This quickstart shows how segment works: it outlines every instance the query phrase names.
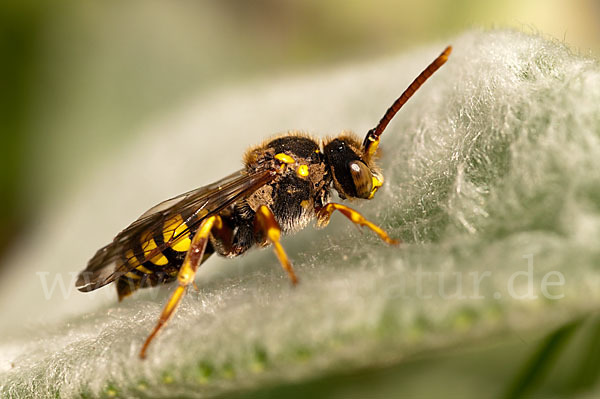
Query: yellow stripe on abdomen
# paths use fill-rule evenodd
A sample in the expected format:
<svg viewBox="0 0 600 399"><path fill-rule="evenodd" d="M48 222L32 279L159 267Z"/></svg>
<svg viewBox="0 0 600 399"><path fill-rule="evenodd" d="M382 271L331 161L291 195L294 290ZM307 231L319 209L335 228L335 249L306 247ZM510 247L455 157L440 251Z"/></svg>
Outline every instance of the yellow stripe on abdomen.
<svg viewBox="0 0 600 399"><path fill-rule="evenodd" d="M127 250L125 254L126 260L127 263L134 268L140 265L139 261L135 255L134 254L133 250L129 249L131 250Z"/></svg>
<svg viewBox="0 0 600 399"><path fill-rule="evenodd" d="M142 278L142 277L133 272L127 272L124 276L131 279L138 280Z"/></svg>
<svg viewBox="0 0 600 399"><path fill-rule="evenodd" d="M163 230L163 238L164 242L169 244L172 249L179 252L187 252L191 245L190 233L187 226L180 215L178 215L165 222Z"/></svg>
<svg viewBox="0 0 600 399"><path fill-rule="evenodd" d="M153 271L148 269L145 267L141 265L140 265L135 268L135 269L143 273L148 274L152 274L153 272Z"/></svg>
<svg viewBox="0 0 600 399"><path fill-rule="evenodd" d="M143 252L144 253L144 257L148 256L151 252L157 248L156 243L152 237L151 232L147 231L142 236L140 241ZM156 265L161 266L168 264L168 260L161 252L150 259L150 263L151 262Z"/></svg>

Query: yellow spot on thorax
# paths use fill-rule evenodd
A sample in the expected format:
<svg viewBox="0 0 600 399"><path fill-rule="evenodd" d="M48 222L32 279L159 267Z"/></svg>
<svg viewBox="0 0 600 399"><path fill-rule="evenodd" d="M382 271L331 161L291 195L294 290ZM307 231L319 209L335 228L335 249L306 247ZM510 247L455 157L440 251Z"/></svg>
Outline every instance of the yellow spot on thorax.
<svg viewBox="0 0 600 399"><path fill-rule="evenodd" d="M295 163L295 161L292 157L288 155L283 153L280 153L275 155L275 159L276 159L286 164L291 164Z"/></svg>
<svg viewBox="0 0 600 399"><path fill-rule="evenodd" d="M297 170L297 175L301 177L307 177L309 174L309 169L307 165L300 165Z"/></svg>
<svg viewBox="0 0 600 399"><path fill-rule="evenodd" d="M190 248L191 244L190 235L187 226L180 215L178 215L165 222L163 230L163 239L165 243L170 243L170 247L174 250L180 252L186 252Z"/></svg>

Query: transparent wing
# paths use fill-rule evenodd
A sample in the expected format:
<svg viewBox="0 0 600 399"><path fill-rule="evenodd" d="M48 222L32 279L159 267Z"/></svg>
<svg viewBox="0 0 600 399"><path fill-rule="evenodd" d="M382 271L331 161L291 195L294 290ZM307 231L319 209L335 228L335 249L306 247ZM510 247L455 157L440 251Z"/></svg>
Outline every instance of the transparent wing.
<svg viewBox="0 0 600 399"><path fill-rule="evenodd" d="M185 193L160 203L147 211L114 238L113 242L100 249L88 263L86 269L79 274L76 286L79 290L85 292L94 290L112 282L138 265L156 256L168 247L172 246L181 237L185 235L205 218L218 213L228 206L250 195L259 188L273 180L276 174L272 169L266 169L253 172L242 170L236 172L212 184ZM160 233L169 238L158 244L150 251L145 251L141 256L137 253L138 262L128 262L126 254L138 245L142 236L153 236ZM170 221L176 221L167 225L169 229L165 230L165 224ZM180 228L185 222L185 228Z"/></svg>

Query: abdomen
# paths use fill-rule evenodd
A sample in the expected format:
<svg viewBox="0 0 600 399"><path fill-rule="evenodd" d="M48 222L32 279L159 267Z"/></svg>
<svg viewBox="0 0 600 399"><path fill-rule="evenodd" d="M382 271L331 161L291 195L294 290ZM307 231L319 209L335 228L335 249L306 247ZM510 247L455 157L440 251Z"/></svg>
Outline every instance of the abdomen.
<svg viewBox="0 0 600 399"><path fill-rule="evenodd" d="M122 254L123 265L127 264L131 269L119 278L116 283L119 300L129 295L138 289L168 283L174 281L191 244L191 240L196 232L196 228L192 227L188 230L181 215L178 215L164 223L163 230L158 233L152 234L148 232L142 233L134 246ZM214 252L213 247L208 243L203 262ZM163 250L155 254L157 248L170 241L174 237L178 238ZM151 255L155 255L147 260L143 261Z"/></svg>

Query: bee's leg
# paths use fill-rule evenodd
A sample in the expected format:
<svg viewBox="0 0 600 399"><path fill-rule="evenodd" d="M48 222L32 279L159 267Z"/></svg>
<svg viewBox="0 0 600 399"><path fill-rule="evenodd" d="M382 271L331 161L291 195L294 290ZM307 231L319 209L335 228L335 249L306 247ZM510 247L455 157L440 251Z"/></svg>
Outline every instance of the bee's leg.
<svg viewBox="0 0 600 399"><path fill-rule="evenodd" d="M189 249L182 265L178 273L177 279L179 285L171 296L164 308L156 325L144 343L139 355L143 360L146 356L146 352L149 345L161 329L167 322L174 313L182 298L188 285L193 282L197 270L202 261L211 231L214 227L218 228L222 223L221 219L218 215L209 217L203 221L193 238Z"/></svg>
<svg viewBox="0 0 600 399"><path fill-rule="evenodd" d="M262 231L268 240L273 246L276 254L283 268L288 274L292 284L296 285L298 281L291 264L283 248L280 243L280 235L281 229L273 214L268 207L263 205L257 210L255 218L255 226L258 231Z"/></svg>
<svg viewBox="0 0 600 399"><path fill-rule="evenodd" d="M323 227L327 225L332 214L336 209L340 212L355 224L361 226L367 227L378 235L385 242L392 245L397 245L400 241L390 238L386 232L376 225L366 219L358 212L344 205L335 203L328 203L323 207L318 209L317 212L318 226Z"/></svg>

